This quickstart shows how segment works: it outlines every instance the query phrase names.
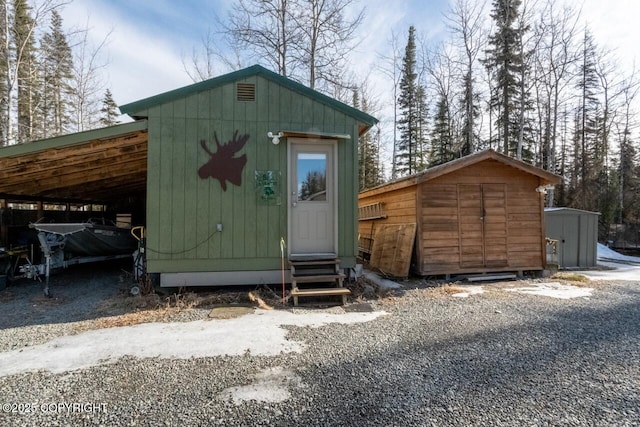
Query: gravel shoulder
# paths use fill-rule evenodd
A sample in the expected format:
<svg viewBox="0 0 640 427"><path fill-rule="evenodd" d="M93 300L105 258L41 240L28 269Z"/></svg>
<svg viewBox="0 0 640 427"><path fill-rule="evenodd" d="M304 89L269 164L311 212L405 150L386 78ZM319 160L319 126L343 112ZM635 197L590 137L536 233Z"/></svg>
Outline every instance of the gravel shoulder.
<svg viewBox="0 0 640 427"><path fill-rule="evenodd" d="M1 404L33 404L32 413L0 412L1 426L46 425L348 425L640 425L640 281L610 281L579 284L594 289L590 297L562 299L504 291L524 283L512 282L483 286L485 292L464 298L454 297L455 289L426 287L419 283L405 283L405 290L395 295L362 301L388 314L367 322L350 324L333 323L318 327L285 326L287 339L305 343L302 352L284 352L276 356L240 355L176 359L123 357L113 363L58 374L40 371L0 377ZM9 288L12 297L0 296L3 315L0 325L0 352L46 342L53 337L81 333L84 325L123 313L124 307L104 305L104 299L122 297L123 287L118 274L86 270L75 275L87 274L90 284L78 285L78 289L53 287L62 300L57 304L38 303L39 287ZM166 311L161 321L189 321L206 318L210 307ZM72 403L95 405L71 408L59 405ZM93 293L84 291L99 282ZM345 312L342 308L332 308L331 313Z"/></svg>

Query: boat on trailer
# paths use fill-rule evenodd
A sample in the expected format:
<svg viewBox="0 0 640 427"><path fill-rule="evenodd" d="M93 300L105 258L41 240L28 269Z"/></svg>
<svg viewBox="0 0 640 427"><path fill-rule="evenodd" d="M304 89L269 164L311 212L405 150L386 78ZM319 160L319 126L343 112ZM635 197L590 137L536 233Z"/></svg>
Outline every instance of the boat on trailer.
<svg viewBox="0 0 640 427"><path fill-rule="evenodd" d="M138 240L131 233L131 227L119 227L114 224L110 224L101 219L92 219L86 222L78 223L44 223L40 222L32 223L29 227L36 230L44 260L43 264L26 266L31 271L25 272L36 279L40 275L46 275L44 294L50 296L48 285L51 269L66 268L72 265L111 260L131 257L138 248Z"/></svg>
<svg viewBox="0 0 640 427"><path fill-rule="evenodd" d="M98 222L93 219L87 222L79 223L35 223L30 226L40 232L55 236L55 241L62 239L63 248L67 257L88 256L131 255L137 249L137 240L130 234L130 228L125 228Z"/></svg>

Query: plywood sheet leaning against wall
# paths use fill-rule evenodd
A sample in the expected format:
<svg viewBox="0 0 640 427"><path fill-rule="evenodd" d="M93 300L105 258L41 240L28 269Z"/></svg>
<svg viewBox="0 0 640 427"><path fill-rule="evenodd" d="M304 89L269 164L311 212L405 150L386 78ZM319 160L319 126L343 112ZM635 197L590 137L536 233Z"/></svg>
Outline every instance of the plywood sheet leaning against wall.
<svg viewBox="0 0 640 427"><path fill-rule="evenodd" d="M416 228L416 223L398 224L383 225L378 228L373 244L370 261L371 266L378 269L385 274L396 277L407 277L409 273L415 238Z"/></svg>

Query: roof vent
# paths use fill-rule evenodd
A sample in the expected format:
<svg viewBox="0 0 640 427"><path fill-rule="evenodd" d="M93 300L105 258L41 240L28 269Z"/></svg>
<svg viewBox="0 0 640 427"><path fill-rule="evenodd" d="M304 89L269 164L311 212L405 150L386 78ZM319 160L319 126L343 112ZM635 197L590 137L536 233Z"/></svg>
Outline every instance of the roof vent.
<svg viewBox="0 0 640 427"><path fill-rule="evenodd" d="M255 101L255 84L251 83L237 83L236 87L237 95L237 101Z"/></svg>

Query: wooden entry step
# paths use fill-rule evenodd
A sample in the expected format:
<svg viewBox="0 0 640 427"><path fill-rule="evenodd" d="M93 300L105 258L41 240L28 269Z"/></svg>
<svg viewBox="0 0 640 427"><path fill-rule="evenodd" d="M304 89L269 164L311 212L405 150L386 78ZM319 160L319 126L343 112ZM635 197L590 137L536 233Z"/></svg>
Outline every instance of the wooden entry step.
<svg viewBox="0 0 640 427"><path fill-rule="evenodd" d="M342 296L342 304L345 305L346 301L347 295L351 294L350 290L345 288L319 288L305 289L293 288L291 291L291 295L293 298L294 306L298 306L298 298L302 296Z"/></svg>
<svg viewBox="0 0 640 427"><path fill-rule="evenodd" d="M351 293L348 289L344 288L344 280L346 276L340 270L340 260L335 257L328 259L319 259L315 258L303 259L290 259L289 264L291 272L291 282L292 288L290 294L293 298L294 307L298 305L298 298L314 296L318 297L333 296L342 296L342 304L346 304L346 297ZM326 284L331 282L333 286L326 287L300 288L298 284Z"/></svg>
<svg viewBox="0 0 640 427"><path fill-rule="evenodd" d="M343 279L344 281L345 275L340 273L338 274L321 274L299 275L295 275L295 283L314 283L329 282L338 281L338 287L342 287ZM294 279L292 275L292 283Z"/></svg>

